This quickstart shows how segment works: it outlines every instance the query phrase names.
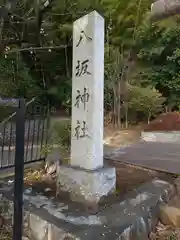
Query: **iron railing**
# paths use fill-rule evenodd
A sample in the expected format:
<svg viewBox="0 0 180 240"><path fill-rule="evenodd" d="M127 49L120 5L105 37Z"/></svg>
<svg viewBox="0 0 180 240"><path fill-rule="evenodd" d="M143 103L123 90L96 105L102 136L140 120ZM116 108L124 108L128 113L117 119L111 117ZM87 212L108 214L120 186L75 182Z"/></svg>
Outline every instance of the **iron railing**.
<svg viewBox="0 0 180 240"><path fill-rule="evenodd" d="M43 146L47 143L47 134L49 122L49 106L42 106L36 102L36 98L34 98L26 104L25 120L24 141L24 164L42 160L45 159L45 155L44 155L42 150ZM16 132L16 112L12 114L0 123L0 169L8 168L15 166L15 154Z"/></svg>

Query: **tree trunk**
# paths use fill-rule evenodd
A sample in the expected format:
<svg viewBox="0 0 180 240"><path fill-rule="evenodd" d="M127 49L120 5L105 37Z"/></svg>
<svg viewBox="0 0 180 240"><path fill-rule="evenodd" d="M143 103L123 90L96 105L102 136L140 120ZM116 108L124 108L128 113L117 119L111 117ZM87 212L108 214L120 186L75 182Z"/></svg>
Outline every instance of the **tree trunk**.
<svg viewBox="0 0 180 240"><path fill-rule="evenodd" d="M169 112L168 111L168 106L165 106L165 113Z"/></svg>
<svg viewBox="0 0 180 240"><path fill-rule="evenodd" d="M150 111L148 114L148 125L150 123L151 115Z"/></svg>
<svg viewBox="0 0 180 240"><path fill-rule="evenodd" d="M113 127L117 128L116 127L116 90L114 86L113 88Z"/></svg>
<svg viewBox="0 0 180 240"><path fill-rule="evenodd" d="M117 109L118 107L117 112L117 125L118 129L121 128L121 82L119 82L118 85L118 100Z"/></svg>
<svg viewBox="0 0 180 240"><path fill-rule="evenodd" d="M128 126L128 103L126 99L125 108L125 127L127 130Z"/></svg>

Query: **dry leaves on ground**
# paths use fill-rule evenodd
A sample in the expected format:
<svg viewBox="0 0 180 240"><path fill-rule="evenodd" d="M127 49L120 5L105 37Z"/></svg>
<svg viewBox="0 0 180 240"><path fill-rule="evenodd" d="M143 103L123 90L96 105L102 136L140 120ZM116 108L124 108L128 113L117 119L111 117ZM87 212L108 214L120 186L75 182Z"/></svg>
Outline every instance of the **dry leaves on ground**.
<svg viewBox="0 0 180 240"><path fill-rule="evenodd" d="M175 228L170 226L165 226L159 222L156 228L156 233L151 233L149 238L151 239L149 240L180 240L180 230L179 228Z"/></svg>
<svg viewBox="0 0 180 240"><path fill-rule="evenodd" d="M35 182L41 180L42 177L44 173L44 169L36 170L32 170L30 169L25 175L24 179L25 183L30 185Z"/></svg>
<svg viewBox="0 0 180 240"><path fill-rule="evenodd" d="M10 229L13 227L8 226L7 228L7 226L3 228L0 228L0 239L3 240L11 240L12 238L12 233Z"/></svg>

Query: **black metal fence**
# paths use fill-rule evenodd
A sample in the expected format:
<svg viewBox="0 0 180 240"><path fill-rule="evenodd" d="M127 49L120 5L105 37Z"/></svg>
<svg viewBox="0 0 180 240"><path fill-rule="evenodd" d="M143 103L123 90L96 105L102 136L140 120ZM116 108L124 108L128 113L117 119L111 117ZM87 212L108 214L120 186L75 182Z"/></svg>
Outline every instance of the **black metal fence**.
<svg viewBox="0 0 180 240"><path fill-rule="evenodd" d="M26 104L24 134L24 164L42 160L46 158L42 151L43 147L47 142L47 135L49 120L49 106L40 106L34 99ZM16 121L19 121L17 117L15 112L8 117L0 123L0 169L9 168L15 166L15 154L16 132Z"/></svg>
<svg viewBox="0 0 180 240"><path fill-rule="evenodd" d="M42 153L42 149L43 145L47 143L47 137L49 121L49 106L42 107L38 105L34 99L27 104L26 104L24 99L4 99L0 98L0 105L2 110L13 108L11 109L16 111L13 114L0 123L0 169L6 168L15 167L14 195L14 201L13 234L13 240L22 240L23 207L23 198L24 168L24 164L45 159L45 157Z"/></svg>

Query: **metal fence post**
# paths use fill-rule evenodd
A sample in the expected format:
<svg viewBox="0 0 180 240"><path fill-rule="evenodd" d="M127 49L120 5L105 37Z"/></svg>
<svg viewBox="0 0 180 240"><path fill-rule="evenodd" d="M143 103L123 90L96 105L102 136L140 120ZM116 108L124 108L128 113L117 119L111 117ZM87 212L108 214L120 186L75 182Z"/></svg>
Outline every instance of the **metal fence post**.
<svg viewBox="0 0 180 240"><path fill-rule="evenodd" d="M20 98L19 103L19 107L17 107L16 116L16 141L15 162L15 175L14 196L14 210L13 229L13 240L22 240L23 210L23 199L24 169L24 143L25 123L25 100Z"/></svg>

